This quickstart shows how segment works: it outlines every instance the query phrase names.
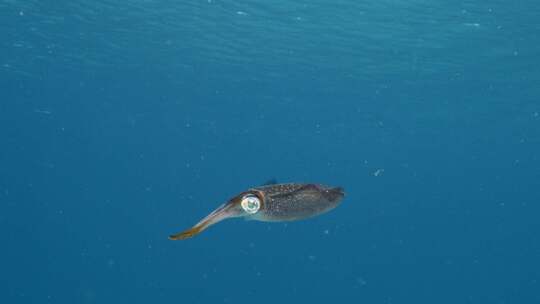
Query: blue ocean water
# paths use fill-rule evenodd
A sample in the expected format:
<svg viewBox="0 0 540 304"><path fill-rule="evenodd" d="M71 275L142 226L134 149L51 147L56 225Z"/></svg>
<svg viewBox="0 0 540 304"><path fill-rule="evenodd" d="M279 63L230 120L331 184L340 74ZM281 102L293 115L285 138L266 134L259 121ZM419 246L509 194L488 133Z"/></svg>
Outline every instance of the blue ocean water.
<svg viewBox="0 0 540 304"><path fill-rule="evenodd" d="M0 5L0 241L0 303L480 303L540 303L540 4L536 1L467 1L385 0L241 1L235 0L155 1L150 0L40 1L1 0ZM224 221L189 241L169 241L167 235L186 229L234 194L273 178L281 182L317 182L346 188L344 203L330 213L308 220L284 224L237 220Z"/></svg>

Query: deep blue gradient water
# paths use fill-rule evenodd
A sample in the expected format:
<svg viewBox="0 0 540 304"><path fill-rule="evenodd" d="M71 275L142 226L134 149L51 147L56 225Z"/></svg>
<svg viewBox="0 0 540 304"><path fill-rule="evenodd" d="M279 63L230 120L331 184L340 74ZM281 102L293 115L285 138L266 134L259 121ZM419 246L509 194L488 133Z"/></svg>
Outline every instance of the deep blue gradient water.
<svg viewBox="0 0 540 304"><path fill-rule="evenodd" d="M245 1L232 0L160 1L143 0L41 1L1 0L0 9L0 303L300 303L540 303L540 3L536 1L429 1L425 0ZM232 195L273 178L281 182L314 182L345 187L347 197L335 211L313 219L285 224L235 220L220 223L192 240L168 241L167 235L189 227Z"/></svg>

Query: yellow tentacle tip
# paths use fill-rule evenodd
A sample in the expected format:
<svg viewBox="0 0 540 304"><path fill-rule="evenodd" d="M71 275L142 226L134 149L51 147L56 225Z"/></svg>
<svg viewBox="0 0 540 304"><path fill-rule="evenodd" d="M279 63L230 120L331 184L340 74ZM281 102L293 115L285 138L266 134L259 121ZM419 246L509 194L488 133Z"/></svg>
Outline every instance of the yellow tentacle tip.
<svg viewBox="0 0 540 304"><path fill-rule="evenodd" d="M189 238L190 238L201 232L201 228L199 227L195 227L177 234L171 235L169 237L170 240L183 240Z"/></svg>

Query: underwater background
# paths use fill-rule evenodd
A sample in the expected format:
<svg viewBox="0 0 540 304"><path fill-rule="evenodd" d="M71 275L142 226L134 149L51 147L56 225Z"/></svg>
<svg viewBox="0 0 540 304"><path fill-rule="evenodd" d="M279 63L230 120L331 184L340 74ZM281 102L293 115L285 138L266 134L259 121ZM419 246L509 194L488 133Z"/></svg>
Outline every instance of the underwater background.
<svg viewBox="0 0 540 304"><path fill-rule="evenodd" d="M0 6L0 303L531 303L540 302L540 1L343 0L323 1L153 0L38 1L2 0ZM233 195L274 178L279 182L312 182L344 187L347 196L336 210L310 220L286 223L266 223L236 219L217 224L193 239L171 242L166 236L189 227Z"/></svg>

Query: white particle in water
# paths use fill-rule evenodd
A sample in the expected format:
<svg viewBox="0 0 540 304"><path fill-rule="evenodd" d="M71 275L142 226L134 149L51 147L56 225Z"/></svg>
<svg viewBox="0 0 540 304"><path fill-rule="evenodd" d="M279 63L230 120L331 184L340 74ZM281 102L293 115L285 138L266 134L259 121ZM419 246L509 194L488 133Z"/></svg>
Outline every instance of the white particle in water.
<svg viewBox="0 0 540 304"><path fill-rule="evenodd" d="M366 280L361 277L357 277L356 279L356 283L361 286L363 286L367 285L367 284Z"/></svg>
<svg viewBox="0 0 540 304"><path fill-rule="evenodd" d="M377 177L381 175L384 171L384 169L378 169L372 174L376 177Z"/></svg>

